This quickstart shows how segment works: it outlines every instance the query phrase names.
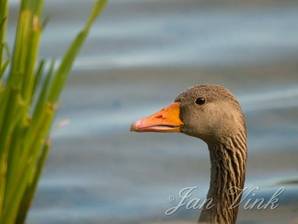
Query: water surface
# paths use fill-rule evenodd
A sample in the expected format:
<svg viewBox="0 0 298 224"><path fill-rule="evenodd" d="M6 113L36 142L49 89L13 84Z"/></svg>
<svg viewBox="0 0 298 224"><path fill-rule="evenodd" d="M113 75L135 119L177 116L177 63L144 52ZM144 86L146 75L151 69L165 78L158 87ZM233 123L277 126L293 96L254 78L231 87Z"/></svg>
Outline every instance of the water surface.
<svg viewBox="0 0 298 224"><path fill-rule="evenodd" d="M204 198L209 184L209 160L206 145L199 140L182 135L137 134L128 132L131 121L150 113L171 102L180 91L197 83L215 83L225 85L237 95L247 116L249 133L249 156L246 186L259 186L258 195L267 198L279 187L285 187L285 192L280 199L280 206L274 210L241 210L238 223L293 223L297 222L298 194L297 182L298 134L298 3L292 2L256 1L244 4L228 1L162 0L112 0L104 14L93 30L88 41L76 63L61 103L61 109L53 130L54 145L35 200L28 222L48 224L65 223L149 223L175 220L196 221L197 211L180 210L174 216L165 216L164 211L174 204L169 198L184 187L198 186L197 197ZM91 1L47 1L46 15L50 16L50 22L43 36L43 47L41 53L43 57L60 57L87 16ZM13 24L8 36L12 40ZM16 2L11 12L16 13Z"/></svg>

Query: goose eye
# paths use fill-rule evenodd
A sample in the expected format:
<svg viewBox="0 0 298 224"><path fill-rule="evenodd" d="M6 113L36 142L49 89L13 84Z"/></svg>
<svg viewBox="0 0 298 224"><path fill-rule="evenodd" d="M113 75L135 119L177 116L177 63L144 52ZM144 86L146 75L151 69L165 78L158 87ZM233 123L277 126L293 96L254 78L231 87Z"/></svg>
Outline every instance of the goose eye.
<svg viewBox="0 0 298 224"><path fill-rule="evenodd" d="M200 97L196 99L195 102L196 104L201 105L205 104L206 100L204 97Z"/></svg>

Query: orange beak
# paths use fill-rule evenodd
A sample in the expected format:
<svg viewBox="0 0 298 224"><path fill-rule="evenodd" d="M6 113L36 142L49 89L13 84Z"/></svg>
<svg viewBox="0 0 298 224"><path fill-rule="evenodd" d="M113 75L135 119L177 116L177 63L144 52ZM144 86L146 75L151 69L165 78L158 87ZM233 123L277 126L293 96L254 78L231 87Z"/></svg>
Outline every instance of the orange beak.
<svg viewBox="0 0 298 224"><path fill-rule="evenodd" d="M155 113L147 117L141 119L133 123L131 127L131 131L142 132L180 132L181 126L182 128L183 123L180 118L180 103L175 102L164 108L158 112Z"/></svg>

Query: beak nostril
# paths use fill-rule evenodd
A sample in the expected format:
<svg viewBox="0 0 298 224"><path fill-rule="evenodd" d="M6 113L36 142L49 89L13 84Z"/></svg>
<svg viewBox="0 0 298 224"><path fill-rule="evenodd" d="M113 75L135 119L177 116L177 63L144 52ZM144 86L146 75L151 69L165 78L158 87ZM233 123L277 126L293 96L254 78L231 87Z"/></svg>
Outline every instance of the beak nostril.
<svg viewBox="0 0 298 224"><path fill-rule="evenodd" d="M161 119L164 117L161 115L157 115L156 118Z"/></svg>

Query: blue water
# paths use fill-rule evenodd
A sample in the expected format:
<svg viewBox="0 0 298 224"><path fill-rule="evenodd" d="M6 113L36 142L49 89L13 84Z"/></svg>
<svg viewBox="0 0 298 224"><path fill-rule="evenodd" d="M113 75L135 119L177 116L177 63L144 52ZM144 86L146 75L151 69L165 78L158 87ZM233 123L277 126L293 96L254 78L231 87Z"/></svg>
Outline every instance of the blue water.
<svg viewBox="0 0 298 224"><path fill-rule="evenodd" d="M172 205L169 198L182 188L196 185L200 188L196 193L198 197L204 198L209 182L209 161L206 146L203 142L183 135L134 134L128 131L131 122L158 109L172 101L179 92L197 83L216 83L225 85L237 95L247 116L249 132L249 156L247 178L247 186L260 186L260 195L266 197L279 187L286 187L279 208L273 211L241 210L238 223L297 223L298 191L297 185L298 133L298 4L294 1L256 1L252 2L179 0L112 0L93 30L75 65L61 103L61 107L52 134L54 143L28 222L33 224L80 223L148 223L177 220L196 221L197 211L183 210L173 216L167 217L163 212ZM59 58L81 26L93 1L53 1L47 1L45 14L51 18L43 36L41 55L47 58ZM9 40L13 40L14 20L10 24ZM17 1L13 1L12 16L16 13Z"/></svg>

